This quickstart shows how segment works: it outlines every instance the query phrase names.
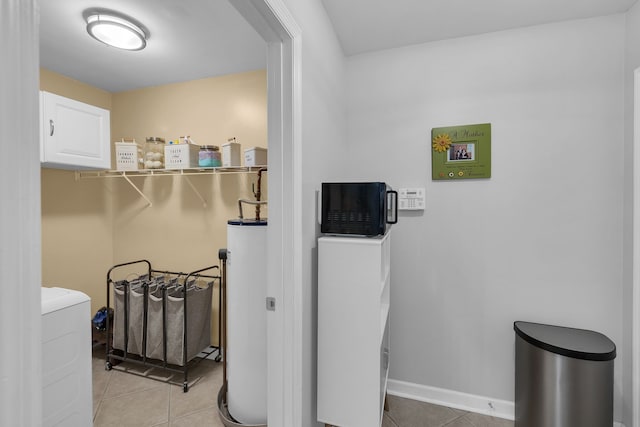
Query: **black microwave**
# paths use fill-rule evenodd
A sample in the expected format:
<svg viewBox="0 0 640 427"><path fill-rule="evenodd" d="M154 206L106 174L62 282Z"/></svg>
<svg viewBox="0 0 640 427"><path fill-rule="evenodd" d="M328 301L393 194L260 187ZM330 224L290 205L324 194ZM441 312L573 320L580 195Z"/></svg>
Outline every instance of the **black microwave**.
<svg viewBox="0 0 640 427"><path fill-rule="evenodd" d="M385 182L349 182L347 183L322 183L321 226L321 232L327 234L372 236L383 235L387 232L389 225L397 223L397 192L392 190Z"/></svg>

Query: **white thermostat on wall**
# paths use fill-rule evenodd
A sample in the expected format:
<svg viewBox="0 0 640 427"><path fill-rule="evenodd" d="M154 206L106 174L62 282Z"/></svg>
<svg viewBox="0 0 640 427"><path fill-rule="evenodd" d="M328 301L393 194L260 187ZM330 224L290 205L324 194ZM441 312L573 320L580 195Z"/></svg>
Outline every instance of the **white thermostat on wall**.
<svg viewBox="0 0 640 427"><path fill-rule="evenodd" d="M398 191L398 210L425 210L425 188L423 187L421 188L400 188Z"/></svg>

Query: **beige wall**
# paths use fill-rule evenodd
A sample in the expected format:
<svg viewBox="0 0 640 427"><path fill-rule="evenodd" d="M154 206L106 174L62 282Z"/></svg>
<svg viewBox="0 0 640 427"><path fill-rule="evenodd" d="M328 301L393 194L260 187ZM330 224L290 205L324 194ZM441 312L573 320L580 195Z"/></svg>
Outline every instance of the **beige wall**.
<svg viewBox="0 0 640 427"><path fill-rule="evenodd" d="M112 93L81 82L46 69L40 68L40 89L46 91L70 98L82 102L106 109L111 111L112 105Z"/></svg>
<svg viewBox="0 0 640 427"><path fill-rule="evenodd" d="M42 280L44 286L57 286L79 290L87 294L92 300L92 313L105 304L106 298L106 272L113 263L113 245L110 183L103 180L75 180L74 172L64 170L43 168L41 172L42 246ZM111 101L112 97L110 93L47 70L40 69L40 86L43 90L111 110Z"/></svg>
<svg viewBox="0 0 640 427"><path fill-rule="evenodd" d="M127 182L120 178L75 180L72 172L43 169L43 281L81 290L91 296L94 311L105 303L105 282L107 269L114 264L147 258L155 269L187 272L218 263L218 249L226 247L226 220L238 217L237 198L253 199L251 188L257 177L255 173L202 175L194 176L151 176L130 178L154 204L150 207ZM221 145L234 136L244 149L255 146L266 147L267 135L266 119L267 108L266 71L257 71L110 94L101 91L47 71L41 75L43 89L111 110L111 140L116 141L123 137L133 137L140 143L148 136L164 137L168 141L189 134L196 143ZM213 342L217 343L218 298L214 298L212 322ZM263 180L263 200L267 199L267 176ZM206 207L190 186L188 180L206 201ZM249 206L244 213L247 217L254 212Z"/></svg>
<svg viewBox="0 0 640 427"><path fill-rule="evenodd" d="M237 198L253 198L250 185L256 181L256 173L246 174L223 174L196 176L159 176L133 177L133 181L154 204L150 207L126 182L118 180L114 186L114 262L119 263L142 258L150 260L154 269L186 272L218 264L218 249L226 247L226 221L237 216ZM236 137L243 149L254 146L266 147L267 133L266 121L267 111L266 72L262 70L118 93L113 95L112 126L112 141L125 137L135 137L136 141L143 142L147 136L163 137L167 141L189 134L197 144L223 145L231 137ZM214 301L212 330L217 338L217 301ZM206 208L189 185L188 179L206 201ZM263 193L266 200L266 179L263 179Z"/></svg>
<svg viewBox="0 0 640 427"><path fill-rule="evenodd" d="M211 144L221 146L231 137L236 137L238 142L245 148L253 146L266 147L267 136L266 131L266 71L257 71L153 87L113 94L112 127L112 137L114 141L122 137L135 137L141 144L147 136L155 136L164 137L167 141L174 140L183 135L190 135L197 144Z"/></svg>

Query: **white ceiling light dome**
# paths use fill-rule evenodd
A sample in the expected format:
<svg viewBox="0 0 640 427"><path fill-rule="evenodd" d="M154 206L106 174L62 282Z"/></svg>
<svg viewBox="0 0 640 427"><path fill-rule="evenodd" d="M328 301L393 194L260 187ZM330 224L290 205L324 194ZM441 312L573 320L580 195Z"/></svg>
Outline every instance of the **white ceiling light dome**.
<svg viewBox="0 0 640 427"><path fill-rule="evenodd" d="M122 49L135 51L144 49L146 45L146 40L148 36L142 28L128 19L108 12L97 12L86 15L87 27L87 32L95 39L110 46Z"/></svg>

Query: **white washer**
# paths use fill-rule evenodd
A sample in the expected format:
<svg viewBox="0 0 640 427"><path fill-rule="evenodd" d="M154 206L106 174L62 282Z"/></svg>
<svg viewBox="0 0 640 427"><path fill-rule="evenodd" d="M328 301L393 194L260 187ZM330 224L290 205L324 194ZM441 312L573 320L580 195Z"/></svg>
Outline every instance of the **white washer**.
<svg viewBox="0 0 640 427"><path fill-rule="evenodd" d="M54 287L50 288L42 287L41 299L42 309L42 358L43 380L43 427L72 427L93 425L91 330L91 319L90 298L82 292Z"/></svg>

